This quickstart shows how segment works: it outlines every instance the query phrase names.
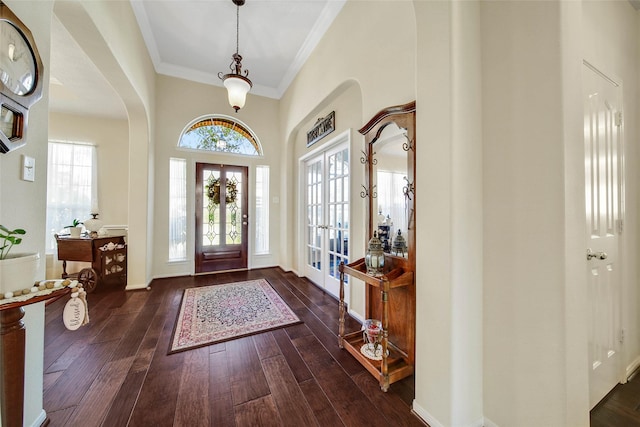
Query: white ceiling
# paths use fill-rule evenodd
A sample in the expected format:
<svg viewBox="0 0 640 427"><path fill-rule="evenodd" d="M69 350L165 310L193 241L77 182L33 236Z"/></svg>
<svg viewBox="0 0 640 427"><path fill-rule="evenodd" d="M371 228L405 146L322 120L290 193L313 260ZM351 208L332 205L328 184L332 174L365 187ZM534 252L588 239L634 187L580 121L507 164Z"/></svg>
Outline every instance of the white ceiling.
<svg viewBox="0 0 640 427"><path fill-rule="evenodd" d="M217 73L227 73L236 47L236 6L229 0L130 0L134 12L157 73L209 84L222 86ZM342 8L346 0L248 0L239 10L240 17L239 53L243 56L243 69L249 70L249 77L253 82L252 94L279 99L282 95ZM118 118L126 117L124 106L112 88L60 23L54 18L52 34L50 110Z"/></svg>

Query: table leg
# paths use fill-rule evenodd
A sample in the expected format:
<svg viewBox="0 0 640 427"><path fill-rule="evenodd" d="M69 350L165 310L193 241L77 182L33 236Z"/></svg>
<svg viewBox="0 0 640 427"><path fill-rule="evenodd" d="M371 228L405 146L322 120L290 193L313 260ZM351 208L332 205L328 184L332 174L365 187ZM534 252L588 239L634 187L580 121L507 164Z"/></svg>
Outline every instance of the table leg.
<svg viewBox="0 0 640 427"><path fill-rule="evenodd" d="M3 427L21 427L23 423L24 393L25 353L25 327L22 319L25 313L22 307L0 311L0 403Z"/></svg>

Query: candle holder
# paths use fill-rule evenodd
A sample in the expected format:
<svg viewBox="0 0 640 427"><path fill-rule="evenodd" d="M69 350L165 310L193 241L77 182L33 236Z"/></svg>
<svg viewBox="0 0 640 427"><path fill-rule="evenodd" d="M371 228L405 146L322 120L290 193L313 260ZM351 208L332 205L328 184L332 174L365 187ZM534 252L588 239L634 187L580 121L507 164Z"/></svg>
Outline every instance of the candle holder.
<svg viewBox="0 0 640 427"><path fill-rule="evenodd" d="M382 246L382 243L378 237L376 232L374 230L374 236L370 240L368 244L368 249L365 258L366 269L368 274L376 276L382 274L383 269L384 265L384 254Z"/></svg>
<svg viewBox="0 0 640 427"><path fill-rule="evenodd" d="M363 326L363 338L364 344L361 352L367 357L378 361L381 357L382 349L380 345L382 341L383 330L381 321L377 319L365 319Z"/></svg>

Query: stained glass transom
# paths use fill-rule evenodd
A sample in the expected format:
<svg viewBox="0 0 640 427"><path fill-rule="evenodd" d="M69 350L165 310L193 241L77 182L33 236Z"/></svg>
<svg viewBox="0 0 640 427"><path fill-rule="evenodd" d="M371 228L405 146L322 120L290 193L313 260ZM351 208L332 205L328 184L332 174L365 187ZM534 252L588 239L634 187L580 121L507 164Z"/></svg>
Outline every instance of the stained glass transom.
<svg viewBox="0 0 640 427"><path fill-rule="evenodd" d="M231 118L212 116L197 121L186 128L181 135L179 142L179 147L199 150L240 154L254 156L262 156L262 151L261 146L257 139L247 127Z"/></svg>

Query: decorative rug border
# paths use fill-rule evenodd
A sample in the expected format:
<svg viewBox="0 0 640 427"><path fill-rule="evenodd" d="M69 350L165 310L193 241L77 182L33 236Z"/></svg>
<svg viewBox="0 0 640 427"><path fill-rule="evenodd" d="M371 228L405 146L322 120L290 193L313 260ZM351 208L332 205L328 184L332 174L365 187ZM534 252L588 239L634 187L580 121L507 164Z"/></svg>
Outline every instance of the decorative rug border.
<svg viewBox="0 0 640 427"><path fill-rule="evenodd" d="M221 343L258 334L275 330L294 325L302 324L303 322L299 317L280 295L267 278L260 278L256 279L250 279L231 282L191 287L183 290L179 306L178 312L174 321L172 333L168 345L167 355L174 354L199 348ZM206 342L188 347L171 350L174 342L175 335L178 331L178 326L181 319L181 313L183 309L184 300L188 290L203 288L214 286L222 286L257 281L264 280L291 312L298 320L293 322L280 325L255 331L251 331L244 334L236 335L218 340Z"/></svg>

